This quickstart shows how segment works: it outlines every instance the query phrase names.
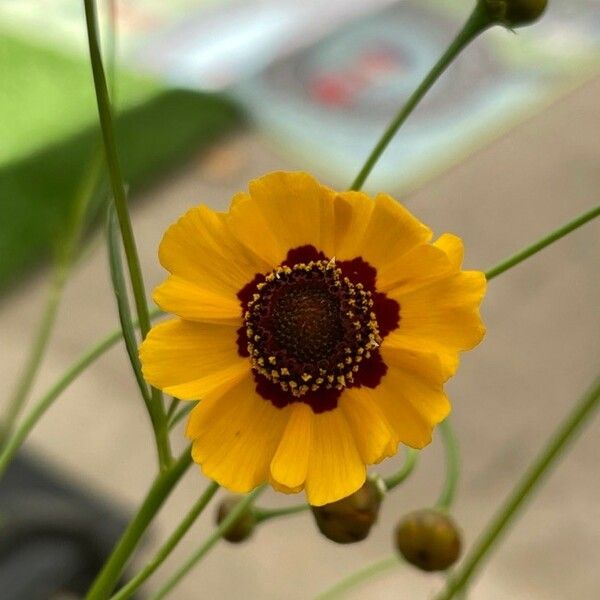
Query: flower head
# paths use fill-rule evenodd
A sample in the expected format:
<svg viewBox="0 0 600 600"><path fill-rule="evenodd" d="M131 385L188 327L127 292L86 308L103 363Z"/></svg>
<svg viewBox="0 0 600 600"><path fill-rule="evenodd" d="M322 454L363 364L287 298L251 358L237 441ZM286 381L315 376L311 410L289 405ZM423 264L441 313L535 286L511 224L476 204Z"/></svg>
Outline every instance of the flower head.
<svg viewBox="0 0 600 600"><path fill-rule="evenodd" d="M247 507L239 516L227 529L223 534L223 538L232 543L240 543L250 538L254 531L256 524L256 517L251 507ZM243 497L231 494L221 500L217 510L216 519L217 526L221 524L237 506Z"/></svg>
<svg viewBox="0 0 600 600"><path fill-rule="evenodd" d="M455 522L449 515L434 509L423 509L411 513L402 519L395 530L395 543L398 550L409 563L424 571L445 571L456 562L460 556L462 543L459 530Z"/></svg>
<svg viewBox="0 0 600 600"><path fill-rule="evenodd" d="M457 369L459 352L476 346L485 332L477 309L486 289L483 273L461 271L462 242L448 233L431 244L432 232L389 196L382 194L373 199L361 192L335 192L304 173L277 172L251 182L249 192L234 196L228 213L217 213L204 206L192 209L167 230L158 252L161 263L172 275L155 290L154 299L161 308L178 316L153 328L140 349L146 381L181 399L201 400L190 415L186 433L193 441L193 457L205 474L236 493L246 492L265 481L287 494L305 489L311 505L332 503L358 490L365 483L366 467L396 453L400 442L419 449L430 442L433 427L448 415L450 407L442 385Z"/></svg>
<svg viewBox="0 0 600 600"><path fill-rule="evenodd" d="M490 16L495 20L509 27L517 27L527 25L533 23L541 17L547 8L548 0L483 0L484 5Z"/></svg>
<svg viewBox="0 0 600 600"><path fill-rule="evenodd" d="M358 542L367 538L372 527L377 520L384 492L380 487L377 481L368 478L360 489L352 494L333 503L320 506L313 506L312 511L319 531L327 538L334 542L341 544L349 544Z"/></svg>

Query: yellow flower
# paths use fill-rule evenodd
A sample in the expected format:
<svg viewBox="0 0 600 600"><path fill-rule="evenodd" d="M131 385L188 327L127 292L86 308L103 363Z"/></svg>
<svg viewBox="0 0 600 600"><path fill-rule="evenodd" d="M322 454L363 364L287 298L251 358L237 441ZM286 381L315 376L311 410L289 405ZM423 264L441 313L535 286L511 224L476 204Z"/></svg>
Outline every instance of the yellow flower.
<svg viewBox="0 0 600 600"><path fill-rule="evenodd" d="M447 233L431 244L432 232L389 196L382 193L373 199L361 192L335 192L304 173L274 172L250 183L249 192L234 196L228 213L217 213L204 206L193 208L167 230L159 249L160 263L172 274L155 290L154 299L163 310L178 316L153 328L140 349L145 380L169 394L187 400L201 400L190 414L186 434L193 442L192 455L207 477L240 494L266 481L287 494L304 489L312 506L333 502L358 490L365 482L366 466L396 454L400 443L419 449L431 442L432 430L451 410L442 385L458 369L458 353L479 343L485 332L478 310L486 285L483 273L461 271L463 249L461 239Z"/></svg>

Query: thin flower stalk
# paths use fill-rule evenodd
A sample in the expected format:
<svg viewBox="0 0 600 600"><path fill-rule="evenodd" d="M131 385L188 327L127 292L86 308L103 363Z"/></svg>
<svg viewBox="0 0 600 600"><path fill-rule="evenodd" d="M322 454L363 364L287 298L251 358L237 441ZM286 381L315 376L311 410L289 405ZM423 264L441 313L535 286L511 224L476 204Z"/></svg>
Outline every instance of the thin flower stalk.
<svg viewBox="0 0 600 600"><path fill-rule="evenodd" d="M2 424L2 433L5 438L9 436L26 402L34 383L53 330L64 289L75 262L75 252L81 241L81 236L86 224L86 219L91 201L99 186L102 173L103 157L101 140L97 141L88 164L75 191L70 217L57 249L51 282L40 322L26 362L13 393L8 402L6 412ZM109 25L107 32L107 54L109 62L109 79L112 89L116 88L115 64L117 37L115 6L115 0L110 0L109 5L110 12Z"/></svg>
<svg viewBox="0 0 600 600"><path fill-rule="evenodd" d="M143 340L151 327L144 283L128 207L124 181L118 156L110 101L98 39L96 8L94 0L84 0L85 13L90 57L106 159L116 211L118 218L133 292ZM152 422L156 424L156 441L161 469L166 469L172 460L162 394L158 389L152 389L150 406Z"/></svg>
<svg viewBox="0 0 600 600"><path fill-rule="evenodd" d="M86 23L89 49L100 123L109 176L120 227L132 285L134 293L142 337L146 335L150 328L150 322L144 284L128 208L124 181L118 156L115 138L112 112L100 49L98 35L96 8L94 0L84 0Z"/></svg>
<svg viewBox="0 0 600 600"><path fill-rule="evenodd" d="M156 445L159 468L162 468L162 458L167 456L171 453L166 445L167 441L167 422L154 408L155 398L143 378L137 350L138 343L129 305L128 292L122 268L120 239L117 234L117 227L114 207L111 203L108 213L107 236L107 243L112 284L117 304L123 337L129 360L148 413L153 428Z"/></svg>
<svg viewBox="0 0 600 600"><path fill-rule="evenodd" d="M499 542L502 536L517 516L519 511L523 506L539 488L545 477L556 465L570 444L575 441L585 425L594 414L600 404L600 377L561 423L538 456L533 462L478 539L454 575L450 578L444 591L437 596L435 600L450 600L468 585L477 571L481 568L482 564Z"/></svg>
<svg viewBox="0 0 600 600"><path fill-rule="evenodd" d="M505 260L486 272L486 279L490 281L505 272L513 268L522 262L586 224L600 216L600 204L593 208L529 246L509 258Z"/></svg>
<svg viewBox="0 0 600 600"><path fill-rule="evenodd" d="M189 415L190 411L194 408L194 403L188 402L178 410L177 410L170 416L168 424L169 430L173 429L179 422Z"/></svg>
<svg viewBox="0 0 600 600"><path fill-rule="evenodd" d="M257 507L253 510L257 524L263 522L276 518L295 515L296 514L307 511L310 507L307 503L300 504L284 507L270 509Z"/></svg>
<svg viewBox="0 0 600 600"><path fill-rule="evenodd" d="M108 336L81 356L43 396L9 437L0 454L0 478L2 477L15 454L36 424L59 396L83 371L117 342L121 339L121 331L117 330Z"/></svg>
<svg viewBox="0 0 600 600"><path fill-rule="evenodd" d="M415 470L419 456L419 451L408 447L405 460L401 468L394 474L384 480L385 487L387 491L390 491L402 484Z"/></svg>
<svg viewBox="0 0 600 600"><path fill-rule="evenodd" d="M435 506L439 509L446 511L450 509L454 502L457 490L460 471L460 457L457 438L449 419L446 419L439 427L444 445L446 458L446 475L444 485Z"/></svg>
<svg viewBox="0 0 600 600"><path fill-rule="evenodd" d="M60 396L62 392L68 388L71 383L99 358L118 343L123 338L122 329L117 329L106 336L83 353L61 376L57 381L41 398L6 440L5 444L0 453L0 479L13 458L35 426L46 412ZM161 311L156 310L151 313L151 319L159 316ZM136 321L135 326L139 326Z"/></svg>
<svg viewBox="0 0 600 600"><path fill-rule="evenodd" d="M86 600L107 600L122 574L126 564L138 545L141 538L161 507L192 462L191 451L189 447L181 455L179 459L174 462L166 469L158 473L146 497L135 516L126 529L86 596Z"/></svg>
<svg viewBox="0 0 600 600"><path fill-rule="evenodd" d="M355 572L338 582L326 591L316 596L314 600L334 600L341 597L347 592L363 584L372 579L398 567L402 562L400 556L394 555L377 561Z"/></svg>
<svg viewBox="0 0 600 600"><path fill-rule="evenodd" d="M392 121L376 145L351 186L350 190L360 190L383 153L398 131L429 90L457 57L474 39L494 24L489 14L479 1L463 27L454 39L448 48L407 101Z"/></svg>
<svg viewBox="0 0 600 600"><path fill-rule="evenodd" d="M159 550L154 557L145 567L111 598L111 600L125 600L131 597L135 592L160 566L168 557L177 545L206 507L219 489L219 485L211 481L207 488L166 542Z"/></svg>
<svg viewBox="0 0 600 600"><path fill-rule="evenodd" d="M156 594L151 597L151 600L159 600L166 597L181 581L208 553L222 537L227 530L236 520L241 514L251 506L260 494L264 492L265 486L260 486L244 497L219 525L200 547L189 558L169 579L159 590Z"/></svg>

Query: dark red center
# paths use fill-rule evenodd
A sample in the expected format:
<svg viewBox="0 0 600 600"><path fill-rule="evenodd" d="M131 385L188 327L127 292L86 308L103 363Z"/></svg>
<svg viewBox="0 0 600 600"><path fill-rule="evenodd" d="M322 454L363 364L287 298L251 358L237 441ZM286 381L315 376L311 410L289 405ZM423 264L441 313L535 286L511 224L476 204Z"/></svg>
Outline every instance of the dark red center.
<svg viewBox="0 0 600 600"><path fill-rule="evenodd" d="M382 338L399 325L399 305L375 290L376 270L360 258L338 262L331 260L310 245L290 250L283 264L267 275L258 275L237 294L242 304L244 324L238 332L239 353L250 358L256 381L258 393L279 407L298 401L308 403L316 413L334 409L343 388L359 386L376 387L387 370L378 350Z"/></svg>

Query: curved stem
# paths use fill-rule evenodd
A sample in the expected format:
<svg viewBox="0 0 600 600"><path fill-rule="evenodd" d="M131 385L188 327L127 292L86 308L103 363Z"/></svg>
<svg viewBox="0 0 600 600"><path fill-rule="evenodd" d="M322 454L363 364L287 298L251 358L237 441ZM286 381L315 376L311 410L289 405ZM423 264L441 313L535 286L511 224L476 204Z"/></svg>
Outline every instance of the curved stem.
<svg viewBox="0 0 600 600"><path fill-rule="evenodd" d="M446 477L444 485L439 497L435 505L437 509L448 510L452 505L455 498L458 484L460 469L460 457L457 439L449 419L444 420L439 427L444 444L446 455Z"/></svg>
<svg viewBox="0 0 600 600"><path fill-rule="evenodd" d="M499 541L501 536L516 516L518 511L537 489L543 478L557 462L570 442L575 439L588 419L598 407L600 403L600 378L598 378L592 387L572 410L559 426L544 448L520 480L479 538L455 574L450 578L444 591L435 600L450 600L467 585L483 561Z"/></svg>
<svg viewBox="0 0 600 600"><path fill-rule="evenodd" d="M167 417L167 420L169 423L174 416L176 412L180 402L179 398L173 397L169 405L166 413Z"/></svg>
<svg viewBox="0 0 600 600"><path fill-rule="evenodd" d="M84 172L75 192L72 211L63 242L60 247L41 320L28 357L13 394L10 398L2 425L5 438L10 434L31 390L52 332L64 288L73 264L75 251L79 243L84 226L87 209L100 180L103 162L102 144L100 138L93 151L88 165ZM109 79L112 89L116 88L115 65L117 37L114 0L111 0L109 24L107 35L108 40L106 53L109 61Z"/></svg>
<svg viewBox="0 0 600 600"><path fill-rule="evenodd" d="M257 497L264 491L265 487L263 486L257 488L241 500L193 555L184 563L152 598L152 600L159 600L165 597L178 585L185 575L191 571L221 538L226 531L245 510L250 507Z"/></svg>
<svg viewBox="0 0 600 600"><path fill-rule="evenodd" d="M24 406L34 381L49 341L56 317L66 279L66 269L58 265L55 269L40 323L26 363L13 394L9 400L8 405L2 425L4 437L10 436L17 419Z"/></svg>
<svg viewBox="0 0 600 600"><path fill-rule="evenodd" d="M146 405L148 412L152 418L153 413L150 405L152 401L148 387L143 377L138 351L138 341L132 319L126 283L121 258L121 240L117 233L116 216L112 202L108 207L107 222L107 238L108 256L113 290L115 298L125 346L134 375L141 395ZM152 423L156 434L156 423Z"/></svg>
<svg viewBox="0 0 600 600"><path fill-rule="evenodd" d="M128 209L124 182L118 157L114 131L112 112L110 102L98 39L96 10L94 0L84 0L87 33L91 64L97 102L98 111L110 181L127 261L143 339L147 334L150 328L150 322L141 269Z"/></svg>
<svg viewBox="0 0 600 600"><path fill-rule="evenodd" d="M31 431L46 411L51 407L53 403L67 387L95 361L122 339L122 331L119 329L112 332L85 352L81 357L77 359L39 401L7 440L0 454L0 478L2 476L14 456ZM159 309L151 313L152 319L162 314Z"/></svg>
<svg viewBox="0 0 600 600"><path fill-rule="evenodd" d="M350 190L360 190L379 159L397 132L433 85L465 47L479 35L493 24L488 13L479 1L465 24L442 56L408 100L390 124L368 158L361 170L352 184Z"/></svg>
<svg viewBox="0 0 600 600"><path fill-rule="evenodd" d="M326 591L315 597L315 600L332 600L341 596L354 587L363 583L372 578L396 567L400 564L401 560L399 556L394 555L378 561L359 570L337 583Z"/></svg>
<svg viewBox="0 0 600 600"><path fill-rule="evenodd" d="M174 427L192 411L196 404L192 402L187 402L185 405L175 412L172 415L169 419L168 423L169 431Z"/></svg>
<svg viewBox="0 0 600 600"><path fill-rule="evenodd" d="M0 477L3 475L11 460L37 422L60 394L91 364L106 351L122 338L120 329L107 337L80 357L48 391L34 407L28 415L10 436L0 454Z"/></svg>
<svg viewBox="0 0 600 600"><path fill-rule="evenodd" d="M143 503L135 516L126 529L86 596L86 600L106 600L117 583L128 560L137 546L140 539L170 493L192 462L191 449L189 446L177 461L168 468L158 474Z"/></svg>
<svg viewBox="0 0 600 600"><path fill-rule="evenodd" d="M384 480L386 490L390 491L402 483L411 475L415 468L419 457L419 451L409 448L408 448L405 460L402 466L398 472Z"/></svg>
<svg viewBox="0 0 600 600"><path fill-rule="evenodd" d="M117 215L135 301L142 339L145 338L150 328L150 319L142 273L128 208L125 187L117 151L111 107L98 39L96 10L94 0L84 0L87 33L91 64L106 160ZM159 390L152 388L150 407L152 411L151 418L156 425L156 440L162 469L166 469L172 460L162 394Z"/></svg>
<svg viewBox="0 0 600 600"><path fill-rule="evenodd" d="M217 483L211 482L207 488L177 528L149 563L145 567L111 598L111 600L125 600L131 597L134 592L152 575L170 554L172 551L203 511L220 487Z"/></svg>
<svg viewBox="0 0 600 600"><path fill-rule="evenodd" d="M524 261L570 233L596 218L600 215L600 204L570 222L554 231L530 246L522 250L513 256L505 260L486 272L486 278L489 281Z"/></svg>
<svg viewBox="0 0 600 600"><path fill-rule="evenodd" d="M254 513L257 524L274 518L293 515L302 512L304 512L310 508L308 504L305 503L286 507L270 509L257 507L254 509Z"/></svg>

